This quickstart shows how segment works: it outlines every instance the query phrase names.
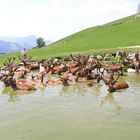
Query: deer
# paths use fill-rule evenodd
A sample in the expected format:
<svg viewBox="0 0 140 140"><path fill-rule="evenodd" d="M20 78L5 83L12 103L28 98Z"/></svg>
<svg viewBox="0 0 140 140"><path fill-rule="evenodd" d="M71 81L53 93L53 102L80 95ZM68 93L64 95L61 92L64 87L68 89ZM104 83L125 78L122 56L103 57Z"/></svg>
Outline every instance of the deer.
<svg viewBox="0 0 140 140"><path fill-rule="evenodd" d="M83 78L86 80L90 80L97 79L99 75L100 74L90 71L92 72L88 72L88 74Z"/></svg>
<svg viewBox="0 0 140 140"><path fill-rule="evenodd" d="M40 79L37 80L33 78L36 78L33 76L31 76L31 80L21 79L19 79L15 81L16 87L15 89L18 90L37 90L39 88L43 88L47 86L46 82L45 84L44 81L44 75L45 77L44 73L41 73L41 75Z"/></svg>
<svg viewBox="0 0 140 140"><path fill-rule="evenodd" d="M8 72L18 67L14 64L14 63L16 59L15 57L11 57L7 58L7 60L3 63L4 67L3 70L6 72Z"/></svg>
<svg viewBox="0 0 140 140"><path fill-rule="evenodd" d="M50 80L46 81L46 84L51 85L60 85L60 84L65 86L69 86L68 80L70 79L67 77L60 76L60 78L52 80Z"/></svg>
<svg viewBox="0 0 140 140"><path fill-rule="evenodd" d="M123 65L118 63L116 63L106 66L104 66L104 70L106 70L108 74L109 73L113 73L113 75L115 71L116 73L117 71L118 75L120 74L123 75Z"/></svg>
<svg viewBox="0 0 140 140"><path fill-rule="evenodd" d="M120 75L117 76L115 80L112 73L109 77L105 77L103 74L103 72L99 77L98 75L97 81L99 84L100 80L103 80L106 86L107 85L108 86L108 90L109 92L113 92L117 90L116 89L114 86L117 82L118 78L119 80Z"/></svg>
<svg viewBox="0 0 140 140"><path fill-rule="evenodd" d="M95 59L96 60L92 61L92 63L88 65L88 69L91 71L97 69L97 73L100 73L100 69L102 68L102 63L101 65L100 61Z"/></svg>
<svg viewBox="0 0 140 140"><path fill-rule="evenodd" d="M12 89L15 90L36 90L39 86L39 88L46 87L46 84L44 83L43 82L44 75L43 74L40 80L42 81L32 79L32 80L21 79L17 79L17 80L13 77L12 76L8 77L7 82L8 80L9 87L10 85Z"/></svg>
<svg viewBox="0 0 140 140"><path fill-rule="evenodd" d="M54 73L60 75L61 75L62 72L66 72L68 69L68 68L65 63L60 62L60 64L56 66L53 67Z"/></svg>
<svg viewBox="0 0 140 140"><path fill-rule="evenodd" d="M9 79L9 77L14 77L15 71L19 68L14 64L15 58L16 57L10 57L3 63L4 67L2 72L1 70L1 73L0 80L3 81L6 87L9 86L10 86Z"/></svg>
<svg viewBox="0 0 140 140"><path fill-rule="evenodd" d="M129 88L129 85L125 82L120 82L122 83L117 83L119 84L115 85L115 89L119 90Z"/></svg>
<svg viewBox="0 0 140 140"><path fill-rule="evenodd" d="M15 78L18 79L25 78L27 73L29 73L31 69L31 66L28 64L27 63L30 59L31 61L31 57L27 58L23 58L19 56L19 59L23 62L23 66L18 66L18 68L14 71L15 73Z"/></svg>
<svg viewBox="0 0 140 140"><path fill-rule="evenodd" d="M139 72L140 65L140 61L136 60L135 60L131 63L134 65L136 72Z"/></svg>
<svg viewBox="0 0 140 140"><path fill-rule="evenodd" d="M97 79L98 84L100 81L101 80L103 80L106 86L107 84L108 88L108 91L111 92L115 92L117 90L128 88L129 86L126 82L122 82L118 84L117 82L121 74L120 74L115 78L114 78L112 73L109 77L105 77L102 73Z"/></svg>
<svg viewBox="0 0 140 140"><path fill-rule="evenodd" d="M30 90L34 89L33 84L33 83L24 79L19 78L19 79L17 78L16 80L15 76L19 68L20 67L15 66L14 64L15 58L11 57L9 58L7 58L9 59L5 61L4 65L4 67L5 65L4 70L9 71L7 72L2 74L1 77L0 77L3 82L4 82L5 86L12 86L10 87L14 90L20 89L21 90Z"/></svg>
<svg viewBox="0 0 140 140"><path fill-rule="evenodd" d="M140 64L140 60L139 56L140 58L139 53L135 53L135 58L132 63L133 63L133 64L135 68L136 72L139 72Z"/></svg>
<svg viewBox="0 0 140 140"><path fill-rule="evenodd" d="M25 58L20 56L19 55L19 60L23 63L23 67L20 67L20 71L22 68L23 71L30 72L31 70L31 65L27 63L33 58L30 56Z"/></svg>
<svg viewBox="0 0 140 140"><path fill-rule="evenodd" d="M28 81L24 79L20 79L15 82L16 87L13 89L20 90L36 90L35 85L36 84L30 81Z"/></svg>

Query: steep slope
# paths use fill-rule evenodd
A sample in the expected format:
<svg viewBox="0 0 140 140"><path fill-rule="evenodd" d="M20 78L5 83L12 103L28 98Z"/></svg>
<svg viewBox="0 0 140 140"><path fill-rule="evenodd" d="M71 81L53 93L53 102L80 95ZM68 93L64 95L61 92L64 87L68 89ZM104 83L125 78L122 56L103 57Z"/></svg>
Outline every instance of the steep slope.
<svg viewBox="0 0 140 140"><path fill-rule="evenodd" d="M112 23L105 24L101 26L92 27L79 32L67 37L60 40L46 47L39 49L33 49L28 51L29 55L31 55L36 58L45 58L54 56L58 56L67 55L71 53L85 53L92 54L96 52L100 52L107 51L118 50L118 47L122 47L140 45L140 17L136 19L136 15L133 15L128 17L111 22ZM5 59L5 58L10 55L5 55L0 57L1 59ZM20 55L17 53L13 53L15 54L10 54L14 56Z"/></svg>
<svg viewBox="0 0 140 140"><path fill-rule="evenodd" d="M49 47L35 50L31 50L31 54L37 55L41 54L45 56L46 55L53 55L76 52L81 52L92 51L100 49L109 49L121 47L137 45L140 45L140 18L136 18L135 15L133 15L110 23L100 26L92 27L74 34L58 41L50 45Z"/></svg>

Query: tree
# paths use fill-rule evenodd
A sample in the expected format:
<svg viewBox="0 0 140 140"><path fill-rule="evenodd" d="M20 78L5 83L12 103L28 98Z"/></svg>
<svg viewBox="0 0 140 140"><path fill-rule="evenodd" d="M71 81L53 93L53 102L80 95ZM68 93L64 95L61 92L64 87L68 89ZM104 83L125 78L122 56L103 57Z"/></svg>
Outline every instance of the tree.
<svg viewBox="0 0 140 140"><path fill-rule="evenodd" d="M36 41L37 45L36 47L38 48L41 48L45 46L45 40L43 38L39 37L39 39L38 37Z"/></svg>
<svg viewBox="0 0 140 140"><path fill-rule="evenodd" d="M137 12L140 13L140 2L138 5Z"/></svg>

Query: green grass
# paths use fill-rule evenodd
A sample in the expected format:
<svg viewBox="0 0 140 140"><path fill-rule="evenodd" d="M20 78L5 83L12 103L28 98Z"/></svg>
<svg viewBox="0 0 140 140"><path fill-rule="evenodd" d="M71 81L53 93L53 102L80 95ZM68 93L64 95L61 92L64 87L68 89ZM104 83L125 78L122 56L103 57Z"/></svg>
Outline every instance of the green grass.
<svg viewBox="0 0 140 140"><path fill-rule="evenodd" d="M31 55L35 58L40 58L38 59L45 58L59 56L65 56L71 54L69 53L92 54L104 52L118 50L119 47L132 46L136 45L140 45L140 18L135 18L135 15L133 15L107 24L100 26L92 27L79 32L60 40L47 47L46 47L39 49L33 49L28 51L29 55ZM9 56L16 56L20 54L18 53L13 53L15 54L11 54L0 56L1 61L0 64Z"/></svg>

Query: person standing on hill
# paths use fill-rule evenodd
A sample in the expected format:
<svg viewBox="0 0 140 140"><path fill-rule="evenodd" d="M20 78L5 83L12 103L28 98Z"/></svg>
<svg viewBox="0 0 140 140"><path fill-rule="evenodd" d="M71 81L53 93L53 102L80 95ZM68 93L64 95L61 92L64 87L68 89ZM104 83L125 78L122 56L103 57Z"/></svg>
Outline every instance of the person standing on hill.
<svg viewBox="0 0 140 140"><path fill-rule="evenodd" d="M25 48L23 48L21 52L21 57L26 58L27 56L27 52Z"/></svg>

